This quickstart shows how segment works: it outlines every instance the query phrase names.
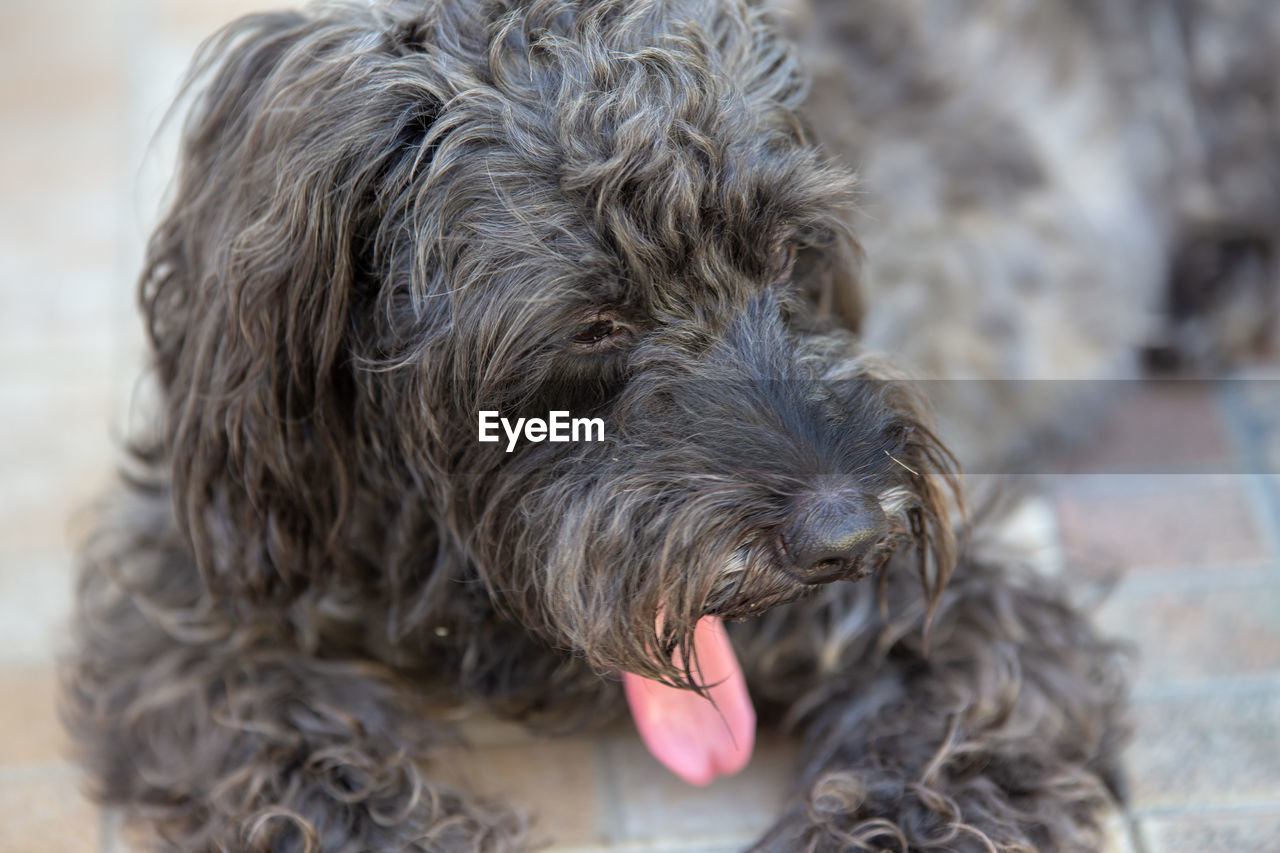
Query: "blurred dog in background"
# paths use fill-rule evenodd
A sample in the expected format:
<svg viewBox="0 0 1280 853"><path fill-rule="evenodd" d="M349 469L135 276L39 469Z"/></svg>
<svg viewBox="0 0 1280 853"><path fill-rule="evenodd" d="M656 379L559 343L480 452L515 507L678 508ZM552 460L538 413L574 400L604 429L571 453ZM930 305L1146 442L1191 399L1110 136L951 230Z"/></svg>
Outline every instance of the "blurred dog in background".
<svg viewBox="0 0 1280 853"><path fill-rule="evenodd" d="M1264 0L1140 0L1075 2L1008 0L971 4L815 1L789 4L815 82L805 110L828 149L857 171L860 180L856 234L865 248L863 341L921 378L982 381L932 384L948 441L970 470L996 471L1054 441L1084 434L1104 384L1007 381L1132 379L1155 370L1208 376L1273 344L1280 316L1280 8Z"/></svg>

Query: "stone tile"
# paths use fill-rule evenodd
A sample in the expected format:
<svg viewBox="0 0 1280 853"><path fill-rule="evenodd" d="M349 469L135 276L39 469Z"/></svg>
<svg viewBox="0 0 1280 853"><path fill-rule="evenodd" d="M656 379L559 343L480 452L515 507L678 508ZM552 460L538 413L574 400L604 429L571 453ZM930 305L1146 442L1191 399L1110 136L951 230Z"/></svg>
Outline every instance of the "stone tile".
<svg viewBox="0 0 1280 853"><path fill-rule="evenodd" d="M687 840L676 838L661 838L637 842L623 841L608 842L586 846L578 846L567 848L553 848L551 853L742 853L747 842L737 839L727 841Z"/></svg>
<svg viewBox="0 0 1280 853"><path fill-rule="evenodd" d="M1261 440L1262 448L1262 456L1261 463L1265 468L1265 472L1270 475L1273 481L1280 481L1280 422L1272 422L1266 426L1264 435Z"/></svg>
<svg viewBox="0 0 1280 853"><path fill-rule="evenodd" d="M1274 363L1267 369L1257 369L1230 385L1234 405L1232 409L1238 434L1250 452L1250 462L1256 467L1256 472L1269 474L1275 479L1280 473L1280 363Z"/></svg>
<svg viewBox="0 0 1280 853"><path fill-rule="evenodd" d="M25 216L14 210L0 211L0 302L6 307L0 318L0 351L6 354L5 369L39 369L50 359L106 361L119 341L118 320L128 299L131 303L131 286L117 273L114 244L103 239L114 234L115 210L109 198L98 196L76 211L57 216L38 204Z"/></svg>
<svg viewBox="0 0 1280 853"><path fill-rule="evenodd" d="M100 157L91 161L82 160L60 167L64 177L67 169L84 168L80 183L71 189L50 193L36 175L26 173L34 168L30 162L22 163L23 173L37 185L31 188L9 187L4 208L0 208L0 261L6 274L3 293L6 297L57 298L70 289L73 293L96 288L99 282L86 273L99 272L114 286L115 266L119 258L120 202L115 181L118 164ZM59 143L47 140L41 131L29 135L26 144L48 155Z"/></svg>
<svg viewBox="0 0 1280 853"><path fill-rule="evenodd" d="M1280 672L1280 584L1272 583L1210 586L1153 587L1149 584L1124 584L1105 602L1097 617L1101 628L1110 635L1133 641L1138 647L1137 677L1139 684L1225 675Z"/></svg>
<svg viewBox="0 0 1280 853"><path fill-rule="evenodd" d="M0 704L0 769L17 764L28 764L55 761L66 757L67 740L58 722L56 712L57 679L53 667L2 667L0 671L0 697L5 697Z"/></svg>
<svg viewBox="0 0 1280 853"><path fill-rule="evenodd" d="M1229 387L1248 415L1260 417L1271 417L1280 412L1280 362L1274 362L1268 365L1264 364L1252 366L1240 372L1239 376L1232 381Z"/></svg>
<svg viewBox="0 0 1280 853"><path fill-rule="evenodd" d="M1134 808L1140 813L1155 809L1195 807L1200 809L1237 807L1280 800L1280 685L1267 688L1251 689L1210 687L1190 693L1138 695L1133 704L1135 740L1126 757L1131 776Z"/></svg>
<svg viewBox="0 0 1280 853"><path fill-rule="evenodd" d="M60 224L43 216L52 226L43 236L43 242L62 241L58 254L46 256L45 260L58 259L79 247L66 240L67 227L74 225L85 206L93 201L97 194L114 192L119 188L125 166L124 115L115 111L97 116L58 117L36 121L20 121L12 117L0 118L0 151L5 157L0 166L0 189L6 194L6 204L17 215L47 209L52 201L60 204L66 221ZM18 224L18 234L31 230ZM20 218L6 217L7 221L20 223ZM115 230L114 224L105 234L110 236Z"/></svg>
<svg viewBox="0 0 1280 853"><path fill-rule="evenodd" d="M18 771L0 771L0 851L19 853L46 851L61 853L96 853L99 848L99 812L78 792L76 772L69 767L59 764Z"/></svg>
<svg viewBox="0 0 1280 853"><path fill-rule="evenodd" d="M794 768L795 754L792 744L765 739L758 742L749 766L736 776L720 779L705 788L689 786L653 759L637 736L620 734L610 741L609 752L617 798L617 840L649 844L676 841L688 844L747 844L769 827L781 808Z"/></svg>
<svg viewBox="0 0 1280 853"><path fill-rule="evenodd" d="M46 167L57 167L45 174L29 174L21 185L36 188L39 180L45 180L52 187L75 189L77 185L68 179L79 174L82 163L101 162L123 153L121 132L127 116L127 95L123 65L116 56L93 58L50 57L25 63L30 67L21 72L11 72L28 79L6 80L6 85L0 92L0 126L7 131L0 138L0 146L9 151L24 151ZM22 177L28 162L4 164L3 175ZM117 173L108 173L100 177L111 184L123 177ZM55 154L67 157L66 162L55 161ZM47 145L49 150L41 150L39 143ZM0 67L11 63L0 59Z"/></svg>
<svg viewBox="0 0 1280 853"><path fill-rule="evenodd" d="M0 190L6 194L6 206L13 202L15 192L53 197L62 192L74 193L87 186L114 187L121 177L128 76L120 0L85 3L72 0L51 0L47 3L6 3L4 27L0 34L0 72L6 84L0 89ZM74 198L58 198L68 212L75 210Z"/></svg>
<svg viewBox="0 0 1280 853"><path fill-rule="evenodd" d="M1073 561L1098 561L1131 571L1195 567L1211 564L1264 561L1271 555L1259 527L1251 493L1228 477L1143 477L1106 478L1103 483L1079 483L1077 477L1060 490L1056 501L1059 524L1068 558Z"/></svg>
<svg viewBox="0 0 1280 853"><path fill-rule="evenodd" d="M98 498L112 477L118 457L123 413L117 415L116 380L110 360L49 357L45 362L20 372L17 366L0 373L0 410L6 414L0 426L0 471L4 472L5 489L0 490L0 551L67 548L69 520L88 503Z"/></svg>
<svg viewBox="0 0 1280 853"><path fill-rule="evenodd" d="M597 756L598 740L586 737L571 737L549 740L539 739L520 745L482 747L452 750L436 765L451 779L471 790L510 801L533 816L532 836L540 842L550 842L555 849L600 843L603 839L597 822L600 763Z"/></svg>
<svg viewBox="0 0 1280 853"><path fill-rule="evenodd" d="M1273 809L1256 813L1222 814L1200 814L1169 817L1154 817L1143 819L1142 824L1146 853L1207 853L1214 851L1237 853L1273 853L1280 850L1280 804Z"/></svg>
<svg viewBox="0 0 1280 853"><path fill-rule="evenodd" d="M1140 473L1187 470L1228 471L1233 458L1228 432L1216 400L1217 385L1213 382L1174 380L1116 383L1118 389L1087 446L1072 453L1064 461L1066 469L1074 472L1119 473Z"/></svg>
<svg viewBox="0 0 1280 853"><path fill-rule="evenodd" d="M49 469L41 471L38 457L5 461L5 490L0 499L0 553L14 549L70 548L72 542L71 523L87 507L103 495L112 481L114 458L108 451L90 452L63 445L68 452L64 457L45 457L59 461L46 463ZM93 439L85 435L86 444ZM93 424L104 424L99 419Z"/></svg>
<svg viewBox="0 0 1280 853"><path fill-rule="evenodd" d="M71 614L73 585L70 554L57 551L24 551L0 550L0 666L49 666L62 649L65 625Z"/></svg>
<svg viewBox="0 0 1280 853"><path fill-rule="evenodd" d="M97 0L87 3L76 0L43 0L36 2L7 3L5 7L5 25L0 34L0 72L4 75L5 85L0 91L0 114L47 114L80 115L100 104L113 102L119 97L123 56L120 25L125 0Z"/></svg>
<svg viewBox="0 0 1280 853"><path fill-rule="evenodd" d="M97 451L54 442L39 442L44 446L66 451L64 455L41 456L4 460L5 488L0 497L0 554L7 556L12 551L59 549L70 553L73 521L90 505L104 495L113 479L114 457L107 448ZM107 427L102 418L89 421L105 434ZM107 445L105 438L95 441L88 433L83 436L86 443ZM47 468L42 470L41 459Z"/></svg>

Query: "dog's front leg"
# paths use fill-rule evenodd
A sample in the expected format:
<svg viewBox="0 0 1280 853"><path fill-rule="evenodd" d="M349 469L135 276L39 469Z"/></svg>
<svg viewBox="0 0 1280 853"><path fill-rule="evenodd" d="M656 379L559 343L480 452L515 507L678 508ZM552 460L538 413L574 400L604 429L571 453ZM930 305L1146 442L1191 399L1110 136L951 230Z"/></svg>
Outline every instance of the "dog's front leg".
<svg viewBox="0 0 1280 853"><path fill-rule="evenodd" d="M763 851L908 850L951 851L1096 851L1102 849L1097 825L1118 786L1115 764L1124 733L1118 718L1123 689L1112 648L1099 640L1083 617L1043 580L980 564L960 564L925 633L925 609L908 567L892 565L882 599L870 583L835 585L821 597L773 612L758 623L743 625L744 658L757 664L749 677L762 712L772 711L805 740L801 769L783 816L756 848Z"/></svg>
<svg viewBox="0 0 1280 853"><path fill-rule="evenodd" d="M344 851L504 851L523 849L523 824L510 810L443 783L432 775L431 756L451 735L445 724L432 722L415 690L383 666L368 661L320 656L301 647L295 633L276 620L230 617L191 581L182 552L157 553L135 542L112 558L90 563L82 579L78 628L81 638L76 656L68 661L64 716L88 772L93 798L124 815L129 834L144 839L145 849L191 853L241 851L332 853Z"/></svg>

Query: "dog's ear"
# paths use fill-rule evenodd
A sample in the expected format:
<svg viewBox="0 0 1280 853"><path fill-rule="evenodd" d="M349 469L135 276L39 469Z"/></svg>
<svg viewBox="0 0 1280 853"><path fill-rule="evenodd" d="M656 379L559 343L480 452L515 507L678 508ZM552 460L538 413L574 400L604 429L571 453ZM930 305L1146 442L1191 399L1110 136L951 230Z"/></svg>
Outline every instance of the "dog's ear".
<svg viewBox="0 0 1280 853"><path fill-rule="evenodd" d="M819 248L802 248L797 256L794 279L800 289L810 299L815 317L834 320L841 326L856 333L860 331L864 312L860 274L861 250L852 240L841 235L829 245Z"/></svg>
<svg viewBox="0 0 1280 853"><path fill-rule="evenodd" d="M242 18L205 45L187 86L196 93L183 135L179 173L168 212L150 241L140 292L166 408L161 451L171 463L176 518L190 541L202 574L213 592L245 602L281 602L353 567L340 542L358 482L355 435L359 416L350 352L351 306L365 288L378 287L371 257L386 228L405 230L402 223L385 223L386 193L408 192L388 187L416 159L411 150L433 114L433 98L408 75L395 73L393 44L382 54L367 22L324 19L297 13Z"/></svg>

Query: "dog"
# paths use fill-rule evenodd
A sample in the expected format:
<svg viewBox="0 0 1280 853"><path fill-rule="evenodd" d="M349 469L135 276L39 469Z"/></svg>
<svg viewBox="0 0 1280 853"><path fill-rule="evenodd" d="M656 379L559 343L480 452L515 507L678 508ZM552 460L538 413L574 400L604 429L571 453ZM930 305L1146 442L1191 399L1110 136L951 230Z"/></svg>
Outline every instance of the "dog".
<svg viewBox="0 0 1280 853"><path fill-rule="evenodd" d="M1209 377L1274 347L1280 319L1280 118L1280 11L1273 3L1145 0L1066 2L998 0L976 9L945 4L814 0L798 9L796 30L815 80L805 109L826 149L857 169L860 183L855 225L866 256L860 279L868 309L860 332L865 347L892 354L895 364L926 380L942 432L968 473L1039 472L1053 450L1086 436L1114 388L1155 372Z"/></svg>
<svg viewBox="0 0 1280 853"><path fill-rule="evenodd" d="M1149 194L1177 193L1175 156L1140 170L1085 132L1098 113L1126 140L1148 124L1178 141L1183 115L1133 114L1159 51L1090 62L1139 22L1210 14L1208 4L1002 2L948 14L922 3L817 3L794 19L794 45L772 10L746 0L393 0L373 6L343 1L240 19L208 43L196 63L172 202L150 241L140 289L161 403L153 434L134 439L125 480L84 548L63 713L97 801L121 812L154 850L520 850L533 838L517 804L495 803L451 784L435 762L460 708L560 731L630 713L655 758L695 785L744 766L757 725L790 733L802 746L791 796L755 850L1096 851L1102 818L1122 791L1124 676L1119 650L1095 633L1064 587L983 546L979 521L965 525L954 457L931 424L927 396L892 363L958 377L1011 353L1078 351L1090 376L1133 361L1146 338L1140 322L1188 227ZM1001 88L979 83L972 51L1003 31L1024 36L1007 53L1034 72ZM1222 292L1250 294L1269 247L1262 189L1247 221L1249 272ZM591 440L550 441L548 424L569 415L602 425ZM1012 445L1011 431L977 422L957 440ZM1008 422L1030 436L1056 422L1046 412L1015 410ZM1057 120L1043 92L1055 79L1070 93ZM1213 183L1201 179L1198 211L1213 225ZM1238 5L1273 30L1277 15L1259 2ZM481 440L497 420L517 427L509 442ZM1073 186L1069 155L1079 138L1082 176ZM862 186L831 152L863 170Z"/></svg>

